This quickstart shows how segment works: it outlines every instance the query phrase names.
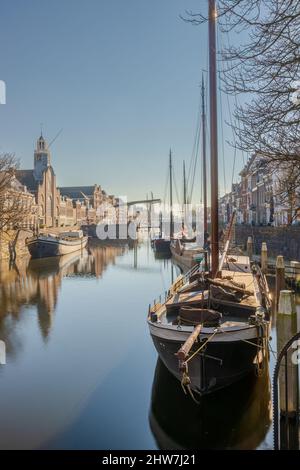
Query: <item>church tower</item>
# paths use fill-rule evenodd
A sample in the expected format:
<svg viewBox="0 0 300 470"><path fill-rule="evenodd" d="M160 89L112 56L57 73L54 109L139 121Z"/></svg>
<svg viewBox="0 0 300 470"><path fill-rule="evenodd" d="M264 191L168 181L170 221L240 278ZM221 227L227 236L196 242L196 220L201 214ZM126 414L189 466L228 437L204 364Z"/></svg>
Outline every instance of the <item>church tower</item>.
<svg viewBox="0 0 300 470"><path fill-rule="evenodd" d="M47 144L42 134L41 135L37 141L37 145L34 154L34 176L36 180L40 181L42 180L44 171L50 166L50 152L47 147Z"/></svg>

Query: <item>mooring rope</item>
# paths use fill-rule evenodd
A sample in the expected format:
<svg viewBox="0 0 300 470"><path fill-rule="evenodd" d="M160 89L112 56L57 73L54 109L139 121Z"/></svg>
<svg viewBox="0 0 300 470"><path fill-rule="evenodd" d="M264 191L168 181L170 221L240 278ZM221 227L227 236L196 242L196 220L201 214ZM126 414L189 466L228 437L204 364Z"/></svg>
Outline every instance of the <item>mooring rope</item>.
<svg viewBox="0 0 300 470"><path fill-rule="evenodd" d="M185 369L182 374L181 387L186 395L188 390L191 397L196 404L201 403L196 399L190 386L191 382L188 372L188 364L196 355L200 353L202 349L206 346L208 342L212 340L215 335L219 333L234 334L234 332L230 331L225 331L220 328L216 328L215 330L199 348L195 351L194 351L192 355L188 357L184 364L185 365ZM264 368L264 364L259 364L259 360L258 355L261 350L269 351L269 347L259 342L255 343L245 339L238 337L237 340L241 341L251 345L257 348L257 355L256 353L257 361L257 375L260 376L262 375ZM263 339L258 334L257 338L258 340L262 339L263 343L266 338L264 330L263 325L258 325L258 327L261 326L263 331ZM271 350L274 355L274 352L271 348ZM268 342L269 345L269 339Z"/></svg>
<svg viewBox="0 0 300 470"><path fill-rule="evenodd" d="M188 391L190 396L194 402L198 405L201 404L199 403L201 402L196 399L190 386L191 382L191 381L188 374L188 367L186 363L186 371L183 372L181 383L181 386L186 396Z"/></svg>
<svg viewBox="0 0 300 470"><path fill-rule="evenodd" d="M217 330L213 333L211 335L191 356L185 361L187 363L196 355L203 349L206 345L219 331L219 329L215 329Z"/></svg>

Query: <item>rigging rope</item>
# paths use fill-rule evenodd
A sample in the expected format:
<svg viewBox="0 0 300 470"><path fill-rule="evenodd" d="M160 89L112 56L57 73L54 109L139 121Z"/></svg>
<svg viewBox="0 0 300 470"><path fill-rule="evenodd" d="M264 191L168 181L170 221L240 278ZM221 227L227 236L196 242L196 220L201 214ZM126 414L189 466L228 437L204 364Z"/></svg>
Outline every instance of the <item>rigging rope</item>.
<svg viewBox="0 0 300 470"><path fill-rule="evenodd" d="M187 187L189 188L189 192L187 196L187 203L191 203L193 191L195 175L197 164L199 149L200 132L201 114L201 93L198 108L196 123L196 127L193 146L192 153L189 166L187 181Z"/></svg>
<svg viewBox="0 0 300 470"><path fill-rule="evenodd" d="M199 151L200 138L201 134L200 127L200 123L199 121L198 136L196 146L195 156L194 161L194 167L192 175L192 180L190 189L189 200L191 203L193 194L194 187L195 177L197 166Z"/></svg>
<svg viewBox="0 0 300 470"><path fill-rule="evenodd" d="M163 203L165 204L166 202L167 192L169 185L169 167L167 170L167 173L165 185L164 194Z"/></svg>
<svg viewBox="0 0 300 470"><path fill-rule="evenodd" d="M174 168L172 168L172 176L174 184L175 190L176 195L179 206L180 204L180 200L177 184L175 176Z"/></svg>
<svg viewBox="0 0 300 470"><path fill-rule="evenodd" d="M236 117L234 117L234 123L233 121L231 107L229 99L228 93L225 93L226 97L228 110L229 120L229 124L232 132L232 136L234 149L234 156L231 181L231 186L230 190L232 189L232 185L234 181L235 172L236 166L237 150L237 146L235 129L237 128ZM221 69L219 72L219 77L221 81L221 73L225 77L226 75L223 62L222 63ZM226 30L227 47L230 48L229 34ZM235 103L235 107L238 108L238 99L236 93L234 97ZM220 26L218 29L218 41L222 41L220 40L221 35ZM242 152L243 166L245 163L245 159L244 152ZM238 125L240 124L238 118ZM220 90L221 93L221 87ZM221 112L222 114L222 109ZM223 165L224 167L224 162Z"/></svg>

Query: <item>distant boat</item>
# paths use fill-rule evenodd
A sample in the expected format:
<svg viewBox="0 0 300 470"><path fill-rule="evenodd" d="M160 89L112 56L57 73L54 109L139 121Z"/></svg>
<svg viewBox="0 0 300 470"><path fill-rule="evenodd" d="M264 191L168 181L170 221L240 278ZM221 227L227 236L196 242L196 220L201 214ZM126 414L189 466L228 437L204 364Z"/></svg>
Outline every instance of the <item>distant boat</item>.
<svg viewBox="0 0 300 470"><path fill-rule="evenodd" d="M42 258L65 255L80 250L84 249L87 245L88 237L83 235L83 233L81 230L64 232L57 234L41 234L35 237L26 240L26 244L32 258Z"/></svg>
<svg viewBox="0 0 300 470"><path fill-rule="evenodd" d="M196 242L189 242L182 239L175 239L171 241L170 250L175 261L184 272L190 269L194 266L204 261L205 257L205 250Z"/></svg>
<svg viewBox="0 0 300 470"><path fill-rule="evenodd" d="M158 253L163 254L171 254L170 251L170 240L169 240L162 238L157 238L153 240L153 247L155 252Z"/></svg>

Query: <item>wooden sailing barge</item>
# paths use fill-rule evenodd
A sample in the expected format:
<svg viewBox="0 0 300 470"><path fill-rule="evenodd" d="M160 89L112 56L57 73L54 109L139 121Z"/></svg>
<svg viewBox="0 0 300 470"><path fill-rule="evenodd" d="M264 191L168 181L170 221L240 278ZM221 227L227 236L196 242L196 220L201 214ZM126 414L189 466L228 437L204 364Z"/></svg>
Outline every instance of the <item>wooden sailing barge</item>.
<svg viewBox="0 0 300 470"><path fill-rule="evenodd" d="M88 237L83 235L83 231L79 230L74 231L64 232L57 234L41 234L35 237L29 238L25 241L29 251L32 258L42 258L66 255L77 251L82 250L86 247L88 241Z"/></svg>
<svg viewBox="0 0 300 470"><path fill-rule="evenodd" d="M258 267L252 268L257 270L252 272L249 261L245 256L241 259L230 256L231 265L235 263L239 268L233 271L226 269L227 257L217 277L212 278L210 274L202 272L197 265L184 276L180 276L171 287L163 303L156 303L149 308L148 324L154 344L163 362L173 375L183 384L202 395L232 384L251 371L259 370L266 355L269 330L269 319L270 299L265 278ZM240 264L246 268L244 272L240 270Z"/></svg>
<svg viewBox="0 0 300 470"><path fill-rule="evenodd" d="M211 233L210 240L211 250L210 263L211 267L210 272L204 271L197 264L187 274L178 278L169 290L163 303L156 303L149 307L148 326L155 346L162 361L174 376L181 381L182 386L192 393L207 394L232 384L250 372L261 368L268 349L269 317L271 302L265 277L258 266L252 265L247 257L229 255L229 235L221 257L219 256L218 223L218 165L217 142L217 91L216 68L216 34L215 30L216 14L215 0L209 0L209 61L210 83L210 127L211 145L210 152L211 184Z"/></svg>

